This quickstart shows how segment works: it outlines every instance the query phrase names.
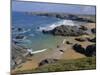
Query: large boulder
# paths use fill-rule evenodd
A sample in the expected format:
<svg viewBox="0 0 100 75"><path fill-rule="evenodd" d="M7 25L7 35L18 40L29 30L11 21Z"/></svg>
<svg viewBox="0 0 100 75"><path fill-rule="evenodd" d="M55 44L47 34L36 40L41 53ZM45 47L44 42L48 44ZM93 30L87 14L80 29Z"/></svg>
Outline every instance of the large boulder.
<svg viewBox="0 0 100 75"><path fill-rule="evenodd" d="M94 39L87 38L89 42L96 42L96 37L92 38Z"/></svg>
<svg viewBox="0 0 100 75"><path fill-rule="evenodd" d="M66 44L73 44L71 42L67 41L66 40Z"/></svg>
<svg viewBox="0 0 100 75"><path fill-rule="evenodd" d="M24 48L15 44L16 43L12 43L11 52L11 68L13 69L18 65L26 60L26 55L27 57L28 53L27 49Z"/></svg>
<svg viewBox="0 0 100 75"><path fill-rule="evenodd" d="M75 38L76 41L83 42L87 40L84 38Z"/></svg>
<svg viewBox="0 0 100 75"><path fill-rule="evenodd" d="M96 32L96 28L92 28L91 31L91 32L95 34Z"/></svg>
<svg viewBox="0 0 100 75"><path fill-rule="evenodd" d="M54 63L58 60L56 59L46 59L42 60L39 64L39 66L44 66L42 65Z"/></svg>
<svg viewBox="0 0 100 75"><path fill-rule="evenodd" d="M73 48L75 51L85 55L91 57L92 56L96 56L96 44L88 45L85 50L80 44L75 44L74 43Z"/></svg>
<svg viewBox="0 0 100 75"><path fill-rule="evenodd" d="M96 44L91 45L87 46L86 51L86 56L96 56Z"/></svg>
<svg viewBox="0 0 100 75"><path fill-rule="evenodd" d="M51 34L51 31L46 30L42 30L42 33L47 34Z"/></svg>
<svg viewBox="0 0 100 75"><path fill-rule="evenodd" d="M81 29L80 29L76 26L62 25L57 27L56 26L53 30L47 31L43 31L43 33L50 33L54 35L68 36L77 36L85 34L85 32Z"/></svg>
<svg viewBox="0 0 100 75"><path fill-rule="evenodd" d="M23 30L22 28L18 28L19 33L20 31L24 31Z"/></svg>
<svg viewBox="0 0 100 75"><path fill-rule="evenodd" d="M18 35L14 38L19 39L24 39L25 36L23 35Z"/></svg>
<svg viewBox="0 0 100 75"><path fill-rule="evenodd" d="M86 30L84 31L88 30L87 27L86 27L82 25L81 25L79 29Z"/></svg>
<svg viewBox="0 0 100 75"><path fill-rule="evenodd" d="M81 46L83 45L78 44L74 44L73 47L73 49L77 52L84 54L85 54L85 49Z"/></svg>

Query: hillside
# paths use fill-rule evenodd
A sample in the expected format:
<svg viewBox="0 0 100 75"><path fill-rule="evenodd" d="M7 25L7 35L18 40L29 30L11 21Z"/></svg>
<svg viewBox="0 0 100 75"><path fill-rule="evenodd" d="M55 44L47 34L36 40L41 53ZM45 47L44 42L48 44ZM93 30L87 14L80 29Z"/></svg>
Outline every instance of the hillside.
<svg viewBox="0 0 100 75"><path fill-rule="evenodd" d="M29 70L25 71L21 71L21 70L14 72L18 74L29 73L35 73L39 72L37 73L41 72L39 73L44 72L52 72L65 71L70 71L81 70L85 70L96 69L96 58L94 57L88 57L79 59L71 60L59 60L51 64L50 62L50 64L46 64L42 66L41 66L34 70L34 69Z"/></svg>

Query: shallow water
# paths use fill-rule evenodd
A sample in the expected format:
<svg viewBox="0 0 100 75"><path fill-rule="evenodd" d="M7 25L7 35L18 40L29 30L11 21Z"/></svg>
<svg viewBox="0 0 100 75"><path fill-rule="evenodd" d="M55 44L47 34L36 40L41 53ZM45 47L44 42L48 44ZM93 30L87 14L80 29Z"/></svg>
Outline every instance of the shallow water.
<svg viewBox="0 0 100 75"><path fill-rule="evenodd" d="M20 12L13 12L12 15L13 13L12 18L12 26L14 29L12 31L12 39L17 41L19 42L18 45L24 46L28 48L32 48L33 50L34 51L43 49L54 48L59 44L62 43L63 39L68 37L56 36L55 36L47 34L43 34L41 31L42 29L46 29L48 30L52 29L57 26L64 24L69 25L79 25L83 23L79 22L74 21L76 22L69 20L64 20L53 17L40 16L30 15ZM22 39L16 39L14 38L18 35L22 35L25 37ZM19 33L18 28L22 28L22 32L21 30Z"/></svg>

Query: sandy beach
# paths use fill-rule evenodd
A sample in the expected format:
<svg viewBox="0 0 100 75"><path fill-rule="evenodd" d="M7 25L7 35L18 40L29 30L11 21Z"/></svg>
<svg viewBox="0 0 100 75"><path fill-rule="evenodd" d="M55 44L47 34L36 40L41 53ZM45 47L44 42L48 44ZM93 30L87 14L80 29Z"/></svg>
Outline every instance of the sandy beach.
<svg viewBox="0 0 100 75"><path fill-rule="evenodd" d="M85 49L87 45L93 44L93 43L86 40L87 41L82 42L76 41L75 38L82 37L80 38L85 38L89 37L92 38L96 36L94 35L90 34L92 35L84 35L76 37L67 37L61 42L63 43L59 43L57 48L45 50L45 51L33 54L33 56L25 58L28 59L23 63L19 65L13 70L12 69L12 73L19 70L21 71L26 70L36 69L37 68L39 63L43 60L48 58L55 59L65 59L63 60L77 59L86 57L86 56L77 52L73 50L72 45L74 45L76 43L81 44ZM91 29L91 28L95 28L95 23L90 23L86 25L87 27ZM73 44L66 44L66 41L69 41L71 43ZM61 50L63 51L60 51Z"/></svg>

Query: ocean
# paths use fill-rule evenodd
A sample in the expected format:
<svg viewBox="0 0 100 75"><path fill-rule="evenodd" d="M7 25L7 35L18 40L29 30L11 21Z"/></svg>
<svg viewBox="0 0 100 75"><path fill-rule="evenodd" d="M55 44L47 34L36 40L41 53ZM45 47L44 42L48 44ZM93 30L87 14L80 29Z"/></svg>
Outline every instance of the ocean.
<svg viewBox="0 0 100 75"><path fill-rule="evenodd" d="M61 19L55 18L57 17L44 16L40 16L29 14L28 14L21 12L12 12L12 29L13 27L12 32L12 40L17 41L17 45L23 46L27 48L31 48L34 51L36 51L44 49L49 49L56 48L58 44L59 45L62 42L64 38L68 38L66 37L59 36L55 36L48 34L43 34L42 31L43 29L48 30L50 30L56 27L56 26L65 25L81 25L82 23L83 22L78 22L70 20ZM21 39L16 39L16 36L20 36L18 35L23 36L25 37ZM18 28L21 28L21 31L18 31Z"/></svg>

